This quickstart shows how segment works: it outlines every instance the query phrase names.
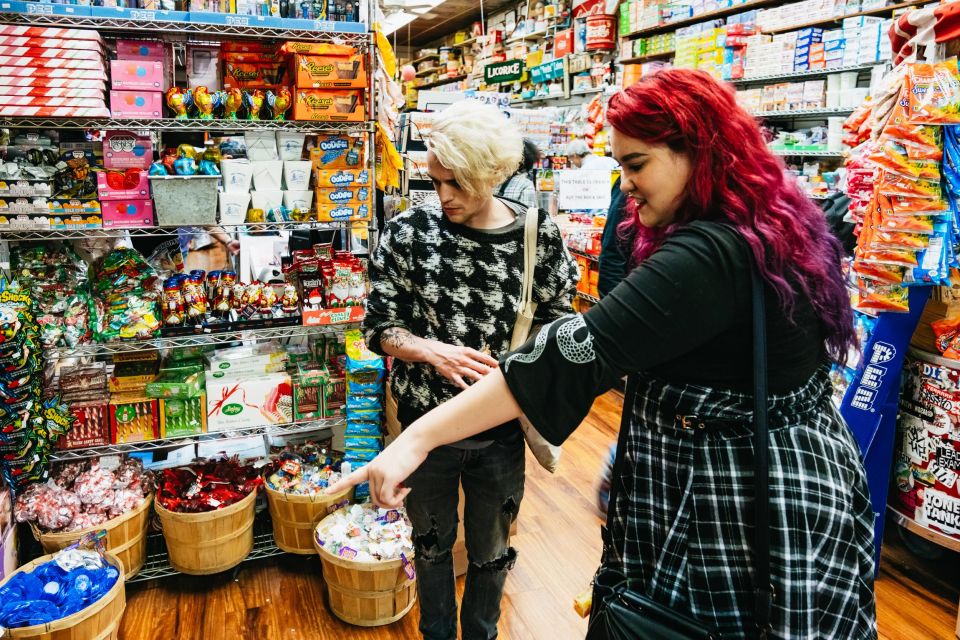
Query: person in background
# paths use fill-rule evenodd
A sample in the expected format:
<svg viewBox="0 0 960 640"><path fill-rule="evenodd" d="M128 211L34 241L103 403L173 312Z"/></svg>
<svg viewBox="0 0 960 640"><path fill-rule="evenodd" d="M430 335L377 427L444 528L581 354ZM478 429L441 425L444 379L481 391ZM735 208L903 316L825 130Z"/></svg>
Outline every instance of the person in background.
<svg viewBox="0 0 960 640"><path fill-rule="evenodd" d="M630 263L636 266L613 291L585 314L569 315L545 327L473 387L419 419L367 466L330 488L331 493L368 480L373 502L392 507L419 489L402 484L432 449L524 415L546 439L559 446L581 423L597 397L630 373L633 391L625 402L623 473L615 478L616 498L610 509L602 568L611 585L618 576L634 590L683 615L692 616L724 637L877 639L874 592L874 513L857 442L832 403L830 361L843 362L855 340L851 307L841 272L842 248L829 231L824 215L804 194L767 147L755 119L737 104L734 89L702 71L671 69L653 74L609 99L613 152L623 166L621 189L629 196L629 220L634 232ZM753 298L758 292L765 300L769 477L769 585L758 584L754 545Z"/></svg>
<svg viewBox="0 0 960 640"><path fill-rule="evenodd" d="M536 324L548 323L569 313L579 273L554 222L546 213L494 195L496 187L520 166L523 144L519 132L495 107L463 100L436 115L427 142L427 167L441 206L415 208L389 220L371 259L372 288L364 322L366 343L372 350L395 358L389 384L397 405L397 420L403 428L497 369L497 359L509 350L521 296L526 217L536 214L538 223L536 261L533 282ZM505 577L516 561L516 551L508 545L509 529L523 499L526 449L516 416L467 437L454 439L430 453L406 482L417 490L405 503L412 525L420 609L420 631L426 640L457 640L457 609L452 550L457 536L459 487L464 491L465 543L469 562L460 616L463 640L493 640L496 636Z"/></svg>
<svg viewBox="0 0 960 640"><path fill-rule="evenodd" d="M539 151L536 145L528 139L523 139L523 150L521 163L517 171L499 186L496 193L497 197L512 200L523 204L528 207L535 206L537 202L537 194L532 175L535 166L539 158Z"/></svg>
<svg viewBox="0 0 960 640"><path fill-rule="evenodd" d="M619 167L619 163L614 159L607 156L600 156L592 153L584 140L580 139L575 139L568 144L565 151L569 164L569 168L588 170L611 171Z"/></svg>

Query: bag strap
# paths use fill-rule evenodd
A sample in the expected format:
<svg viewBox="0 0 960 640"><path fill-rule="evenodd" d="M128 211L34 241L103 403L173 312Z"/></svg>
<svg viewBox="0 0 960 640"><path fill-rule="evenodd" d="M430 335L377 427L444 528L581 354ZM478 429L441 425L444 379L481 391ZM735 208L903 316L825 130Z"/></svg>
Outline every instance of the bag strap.
<svg viewBox="0 0 960 640"><path fill-rule="evenodd" d="M754 493L755 499L753 548L755 556L756 576L754 593L755 601L755 618L760 637L765 638L770 630L773 600L775 595L770 576L769 524L770 520L769 486L767 339L764 285L755 263L751 270L752 287L754 390ZM631 374L627 381L616 454L611 478L606 526L603 532L605 551L610 542L608 533L612 523L620 483L625 476L623 471L627 434L639 380L637 374Z"/></svg>
<svg viewBox="0 0 960 640"><path fill-rule="evenodd" d="M520 303L520 312L533 302L533 285L537 248L538 212L537 207L529 207L526 213L524 231L524 262L522 288Z"/></svg>
<svg viewBox="0 0 960 640"><path fill-rule="evenodd" d="M501 184L496 195L500 197L503 197L509 185L513 179L516 174L512 175L506 180Z"/></svg>
<svg viewBox="0 0 960 640"><path fill-rule="evenodd" d="M753 544L755 559L755 620L761 638L765 638L771 627L772 606L775 594L770 575L770 548L769 544L770 509L769 484L768 390L766 318L764 284L757 267L751 255L751 270L753 307L754 423L754 538Z"/></svg>

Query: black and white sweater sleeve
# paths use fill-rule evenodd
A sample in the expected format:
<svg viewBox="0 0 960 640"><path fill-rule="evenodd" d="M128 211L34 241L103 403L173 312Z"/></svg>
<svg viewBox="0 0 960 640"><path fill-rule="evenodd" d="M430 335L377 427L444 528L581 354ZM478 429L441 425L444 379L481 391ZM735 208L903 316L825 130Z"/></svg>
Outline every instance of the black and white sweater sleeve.
<svg viewBox="0 0 960 640"><path fill-rule="evenodd" d="M370 269L372 288L367 301L366 315L363 324L367 346L376 353L386 355L382 350L381 339L383 332L395 326L410 330L412 321L413 308L412 297L414 290L413 284L409 276L410 272L412 244L414 233L413 227L405 222L406 216L400 216L387 223L371 258Z"/></svg>
<svg viewBox="0 0 960 640"><path fill-rule="evenodd" d="M540 211L540 221L538 235L537 255L534 284L534 300L537 304L535 315L535 324L546 324L572 312L572 301L580 276L578 266L567 249L558 227L554 221L547 213Z"/></svg>

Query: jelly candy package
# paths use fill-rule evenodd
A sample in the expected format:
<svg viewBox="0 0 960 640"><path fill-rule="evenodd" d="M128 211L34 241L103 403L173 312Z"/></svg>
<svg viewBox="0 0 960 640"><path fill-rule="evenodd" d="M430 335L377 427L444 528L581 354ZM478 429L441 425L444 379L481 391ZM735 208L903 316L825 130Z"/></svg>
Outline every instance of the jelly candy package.
<svg viewBox="0 0 960 640"><path fill-rule="evenodd" d="M934 63L912 63L908 69L909 97L909 122L921 124L939 124L944 125L960 123L960 73L957 66L957 58L953 56L943 61Z"/></svg>
<svg viewBox="0 0 960 640"><path fill-rule="evenodd" d="M858 278L859 295L855 308L860 311L867 312L900 312L904 313L909 311L908 294L908 289L902 285L894 284L883 284Z"/></svg>

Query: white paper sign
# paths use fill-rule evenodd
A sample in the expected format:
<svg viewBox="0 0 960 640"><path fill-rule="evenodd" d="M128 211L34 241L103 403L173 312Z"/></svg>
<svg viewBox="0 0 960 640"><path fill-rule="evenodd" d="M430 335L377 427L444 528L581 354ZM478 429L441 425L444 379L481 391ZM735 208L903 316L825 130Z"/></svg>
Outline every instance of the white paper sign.
<svg viewBox="0 0 960 640"><path fill-rule="evenodd" d="M612 188L611 171L605 170L571 170L556 171L556 179L559 192L558 205L561 210L605 210L609 208Z"/></svg>
<svg viewBox="0 0 960 640"><path fill-rule="evenodd" d="M942 492L927 488L925 494L923 509L927 523L935 525L943 531L953 535L960 535L960 500Z"/></svg>

